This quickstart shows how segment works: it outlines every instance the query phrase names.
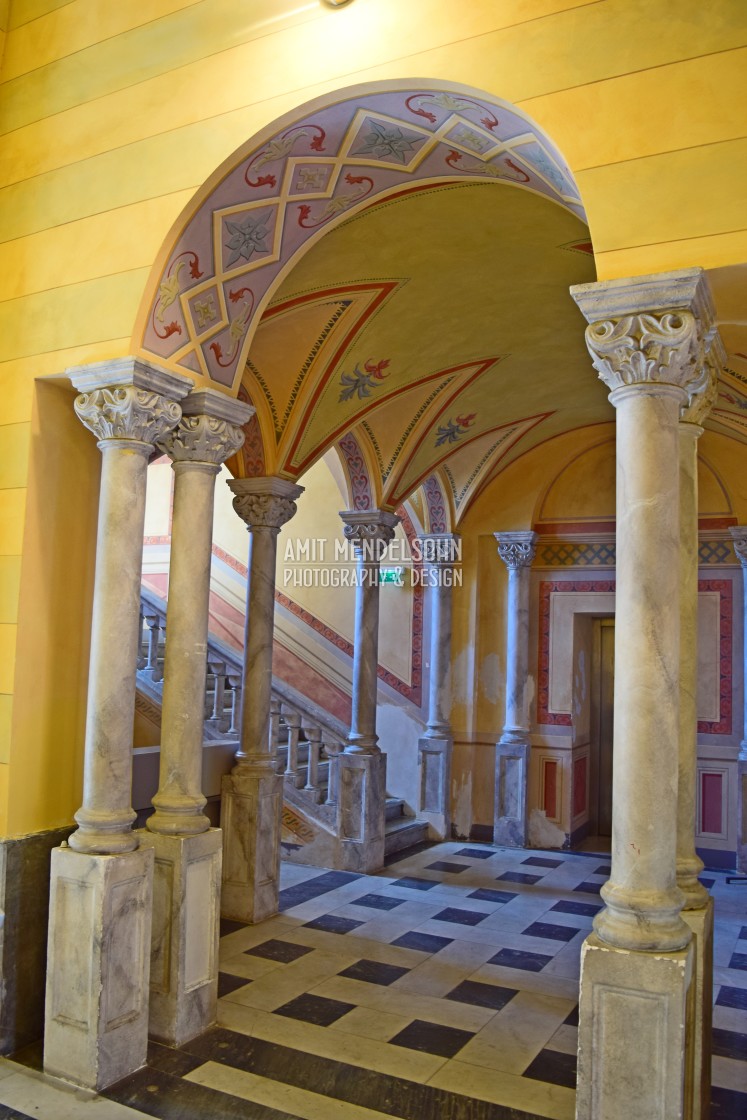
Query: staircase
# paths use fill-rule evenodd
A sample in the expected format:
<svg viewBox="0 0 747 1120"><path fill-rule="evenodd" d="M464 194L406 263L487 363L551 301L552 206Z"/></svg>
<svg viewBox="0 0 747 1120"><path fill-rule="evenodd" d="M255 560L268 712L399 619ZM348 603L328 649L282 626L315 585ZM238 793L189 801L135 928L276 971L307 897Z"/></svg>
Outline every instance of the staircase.
<svg viewBox="0 0 747 1120"><path fill-rule="evenodd" d="M343 723L282 680L273 677L269 737L276 768L284 779L284 857L303 864L324 858L330 847L324 843L325 833L331 840L337 829L337 757L344 749L348 729ZM241 654L211 635L208 640L204 730L205 749L215 745L220 770L227 773L233 764L234 744L238 744L243 667ZM146 588L141 588L140 633L140 654L137 666L137 689L160 710L162 698L166 635L166 601ZM428 824L406 815L404 800L387 795L385 811L385 857L427 840ZM309 832L319 834L316 843L309 841Z"/></svg>

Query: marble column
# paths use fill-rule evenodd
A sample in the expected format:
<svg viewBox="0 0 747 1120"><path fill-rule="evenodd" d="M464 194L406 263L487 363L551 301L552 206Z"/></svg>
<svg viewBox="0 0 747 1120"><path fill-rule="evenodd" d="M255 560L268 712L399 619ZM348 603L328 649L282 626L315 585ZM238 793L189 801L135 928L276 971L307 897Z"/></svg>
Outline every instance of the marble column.
<svg viewBox="0 0 747 1120"><path fill-rule="evenodd" d="M204 1031L216 1021L222 836L203 813L202 772L207 645L215 479L223 462L243 444L242 426L253 416L253 408L211 389L195 391L183 402L181 423L157 444L170 456L175 475L163 698L159 789L153 800L155 811L140 834L140 845L155 850L154 896L152 925L149 1036L177 1047Z"/></svg>
<svg viewBox="0 0 747 1120"><path fill-rule="evenodd" d="M461 538L449 532L420 537L424 579L430 606L428 719L425 733L419 740L418 749L420 773L420 800L418 816L428 822L430 839L450 839L451 820L450 809L450 782L453 739L449 718L451 705L451 667L452 593L455 565L460 559Z"/></svg>
<svg viewBox="0 0 747 1120"><path fill-rule="evenodd" d="M697 1006L695 986L696 963L691 930L680 914L685 899L676 882L680 715L679 413L706 384L708 356L714 342L713 311L703 270L691 270L576 286L570 291L587 319L586 343L617 414L617 564L612 856L611 878L602 888L603 907L582 950L577 1099L577 1120L639 1116L657 1120L693 1116Z"/></svg>
<svg viewBox="0 0 747 1120"><path fill-rule="evenodd" d="M46 1071L97 1091L139 1068L145 1062L147 1043L149 957L154 852L140 847L131 826L132 742L135 702L135 675L138 652L140 588L147 464L157 440L180 421L180 401L193 386L190 379L166 372L139 359L128 358L68 370L68 376L80 394L73 404L80 419L98 438L102 461L84 763L83 805L75 815L78 827L66 844L52 853L44 1064Z"/></svg>
<svg viewBox="0 0 747 1120"><path fill-rule="evenodd" d="M340 847L340 867L365 873L379 870L383 867L386 788L386 757L381 753L376 732L380 561L399 521L395 514L383 510L341 511L345 538L352 544L356 559L356 584L351 726L344 752L338 756L338 835Z"/></svg>
<svg viewBox="0 0 747 1120"><path fill-rule="evenodd" d="M682 916L692 931L695 957L694 987L696 1008L692 1026L693 1078L692 1120L706 1120L710 1112L712 1003L713 997L713 900L698 879L704 864L695 851L697 772L697 678L698 600L698 504L697 443L703 431L702 425L717 394L716 370L712 368L713 346L701 385L696 382L682 411L679 426L680 640L679 745L676 881L685 898Z"/></svg>
<svg viewBox="0 0 747 1120"><path fill-rule="evenodd" d="M734 551L742 567L743 601L744 620L743 631L743 733L737 764L738 783L737 804L737 868L742 873L747 873L747 526L739 526L730 529Z"/></svg>
<svg viewBox="0 0 747 1120"><path fill-rule="evenodd" d="M277 539L280 529L296 512L295 500L303 493L303 488L277 476L230 480L234 509L247 525L250 541L249 552L240 741L233 772L223 779L221 817L223 836L223 880L221 910L223 916L245 922L258 922L277 913L283 781L270 743L270 718Z"/></svg>
<svg viewBox="0 0 747 1120"><path fill-rule="evenodd" d="M498 546L498 554L508 568L505 723L501 737L496 746L494 843L509 847L526 847L528 832L527 801L528 772L531 747L529 732L528 687L529 628L529 585L531 564L534 558L537 535L531 531L494 533Z"/></svg>

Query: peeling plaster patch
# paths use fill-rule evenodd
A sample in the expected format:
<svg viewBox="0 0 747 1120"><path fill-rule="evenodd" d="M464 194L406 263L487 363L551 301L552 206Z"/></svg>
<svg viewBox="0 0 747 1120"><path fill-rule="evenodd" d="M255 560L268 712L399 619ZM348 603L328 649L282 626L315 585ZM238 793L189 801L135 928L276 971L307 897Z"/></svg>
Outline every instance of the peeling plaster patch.
<svg viewBox="0 0 747 1120"><path fill-rule="evenodd" d="M500 694L499 690L502 679L502 669L498 653L491 653L484 658L480 667L478 678L480 690L491 704L497 704Z"/></svg>
<svg viewBox="0 0 747 1120"><path fill-rule="evenodd" d="M470 665L470 649L464 649L452 658L452 679L453 685L452 702L468 704L471 691L468 686L468 680Z"/></svg>
<svg viewBox="0 0 747 1120"><path fill-rule="evenodd" d="M472 824L472 774L468 773L462 781L458 790L454 803L453 818L453 827L458 838L469 838Z"/></svg>
<svg viewBox="0 0 747 1120"><path fill-rule="evenodd" d="M545 811L540 809L535 809L530 812L529 825L529 842L532 847L545 848L563 848L567 846L568 838L562 829L547 819Z"/></svg>
<svg viewBox="0 0 747 1120"><path fill-rule="evenodd" d="M534 675L528 674L524 686L524 699L525 711L529 711L534 700L536 692L536 683Z"/></svg>

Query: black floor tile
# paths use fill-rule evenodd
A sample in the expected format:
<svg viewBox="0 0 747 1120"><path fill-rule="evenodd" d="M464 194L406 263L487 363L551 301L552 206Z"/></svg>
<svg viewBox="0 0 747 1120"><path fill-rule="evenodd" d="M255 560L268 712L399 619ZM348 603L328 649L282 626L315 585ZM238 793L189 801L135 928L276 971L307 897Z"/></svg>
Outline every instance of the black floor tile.
<svg viewBox="0 0 747 1120"><path fill-rule="evenodd" d="M564 1025L575 1026L579 1026L579 1010L577 1005L569 1014L564 1021Z"/></svg>
<svg viewBox="0 0 747 1120"><path fill-rule="evenodd" d="M394 940L391 944L397 946L421 951L431 953L435 953L452 943L453 939L427 934L411 931Z"/></svg>
<svg viewBox="0 0 747 1120"><path fill-rule="evenodd" d="M540 972L546 965L552 961L553 957L521 950L516 950L508 948L503 948L486 963L521 969L525 971Z"/></svg>
<svg viewBox="0 0 747 1120"><path fill-rule="evenodd" d="M494 850L477 848L468 848L470 847L457 850L453 855L466 857L474 859L487 859L496 854Z"/></svg>
<svg viewBox="0 0 747 1120"><path fill-rule="evenodd" d="M0 1120L33 1120L26 1113L22 1113L9 1106L0 1104Z"/></svg>
<svg viewBox="0 0 747 1120"><path fill-rule="evenodd" d="M601 904L596 904L562 900L551 907L551 911L593 917L603 908Z"/></svg>
<svg viewBox="0 0 747 1120"><path fill-rule="evenodd" d="M543 857L530 857L522 861L522 865L528 865L547 868L556 868L562 865L565 861L561 859L550 859Z"/></svg>
<svg viewBox="0 0 747 1120"><path fill-rule="evenodd" d="M308 928L341 934L348 933L364 924L363 922L333 914L327 914L305 923L304 926Z"/></svg>
<svg viewBox="0 0 747 1120"><path fill-rule="evenodd" d="M573 888L573 892L578 892L599 895L602 884L589 881L585 881Z"/></svg>
<svg viewBox="0 0 747 1120"><path fill-rule="evenodd" d="M236 976L228 973L219 972L218 979L218 998L222 998L244 986L252 982L249 978Z"/></svg>
<svg viewBox="0 0 747 1120"><path fill-rule="evenodd" d="M611 865L604 865L604 864L596 867L593 873L599 875L604 875L609 876L611 873Z"/></svg>
<svg viewBox="0 0 747 1120"><path fill-rule="evenodd" d="M388 1041L388 1043L415 1050L450 1058L457 1054L474 1036L472 1032L422 1020L415 1020Z"/></svg>
<svg viewBox="0 0 747 1120"><path fill-rule="evenodd" d="M389 985L411 970L408 968L366 959L362 959L342 971L337 975L379 985Z"/></svg>
<svg viewBox="0 0 747 1120"><path fill-rule="evenodd" d="M314 951L312 948L305 946L276 939L269 939L244 951L246 955L253 955L283 963L290 963L309 953Z"/></svg>
<svg viewBox="0 0 747 1120"><path fill-rule="evenodd" d="M712 1054L722 1057L730 1058L747 1063L747 1034L713 1027L712 1032Z"/></svg>
<svg viewBox="0 0 747 1120"><path fill-rule="evenodd" d="M729 963L729 968L747 971L747 953L736 952L733 953Z"/></svg>
<svg viewBox="0 0 747 1120"><path fill-rule="evenodd" d="M129 1077L108 1088L101 1095L160 1120L231 1120L247 1120L247 1099L236 1097L146 1066ZM265 1106L251 1103L251 1120L299 1120L294 1115Z"/></svg>
<svg viewBox="0 0 747 1120"><path fill-rule="evenodd" d="M404 904L404 900L396 898L371 893L353 901L348 905L363 906L370 908L388 911Z"/></svg>
<svg viewBox="0 0 747 1120"><path fill-rule="evenodd" d="M747 1010L747 989L733 987L726 985L722 985L715 1001L716 1005L728 1007L743 1010Z"/></svg>
<svg viewBox="0 0 747 1120"><path fill-rule="evenodd" d="M576 1088L576 1055L570 1055L544 1048L530 1064L524 1072L524 1077L551 1083L569 1088Z"/></svg>
<svg viewBox="0 0 747 1120"><path fill-rule="evenodd" d="M485 919L488 915L485 913L473 911L452 907L448 907L433 916L433 920L446 922L468 926L476 926Z"/></svg>
<svg viewBox="0 0 747 1120"><path fill-rule="evenodd" d="M455 1001L496 1010L500 1010L516 995L518 990L475 981L464 980L447 994L444 998Z"/></svg>
<svg viewBox="0 0 747 1120"><path fill-rule="evenodd" d="M535 922L522 931L524 935L568 942L579 932L576 928L563 925L558 925L539 922Z"/></svg>
<svg viewBox="0 0 747 1120"><path fill-rule="evenodd" d="M428 880L415 877L403 877L392 882L391 886L395 886L424 891L429 890L439 885L437 881L433 880Z"/></svg>
<svg viewBox="0 0 747 1120"><path fill-rule="evenodd" d="M220 918L220 936L221 938L239 930L247 928L248 923L245 923L228 919Z"/></svg>
<svg viewBox="0 0 747 1120"><path fill-rule="evenodd" d="M747 925L741 927L738 937L738 939L747 939Z"/></svg>
<svg viewBox="0 0 747 1120"><path fill-rule="evenodd" d="M516 893L485 888L481 888L470 893L467 897L479 900L500 903L506 903L517 897Z"/></svg>
<svg viewBox="0 0 747 1120"><path fill-rule="evenodd" d="M506 881L529 885L533 885L540 881L543 876L527 874L518 872L508 871L498 876L496 881Z"/></svg>
<svg viewBox="0 0 747 1120"><path fill-rule="evenodd" d="M470 868L470 864L456 863L448 861L439 860L431 864L426 865L426 869L446 872L451 873L459 873Z"/></svg>
<svg viewBox="0 0 747 1120"><path fill-rule="evenodd" d="M715 881L714 879L707 877L699 877L699 881L706 889L710 889L714 885Z"/></svg>
<svg viewBox="0 0 747 1120"><path fill-rule="evenodd" d="M183 1077L203 1063L202 1059L195 1057L180 1050L150 1041L148 1045L147 1058L147 1067L178 1077Z"/></svg>
<svg viewBox="0 0 747 1120"><path fill-rule="evenodd" d="M306 993L275 1009L273 1013L320 1026L329 1026L353 1009L356 1005L325 997Z"/></svg>
<svg viewBox="0 0 747 1120"><path fill-rule="evenodd" d="M284 889L279 892L279 911L283 912L302 903L318 897L322 894L327 893L355 880L362 878L358 873L337 871L329 871L313 878Z"/></svg>
<svg viewBox="0 0 747 1120"><path fill-rule="evenodd" d="M729 1089L712 1086L711 1091L711 1103L710 1120L743 1120L747 1113L747 1094Z"/></svg>

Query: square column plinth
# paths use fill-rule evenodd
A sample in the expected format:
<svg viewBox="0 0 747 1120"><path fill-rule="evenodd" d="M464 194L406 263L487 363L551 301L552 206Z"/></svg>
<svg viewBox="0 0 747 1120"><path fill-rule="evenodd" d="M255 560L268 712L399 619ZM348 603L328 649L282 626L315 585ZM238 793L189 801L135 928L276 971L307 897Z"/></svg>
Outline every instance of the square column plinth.
<svg viewBox="0 0 747 1120"><path fill-rule="evenodd" d="M110 856L82 853L60 847L52 852L48 960L45 1021L44 1069L48 1073L98 1092L143 1066L147 1055L148 991L154 854L148 849Z"/></svg>
<svg viewBox="0 0 747 1120"><path fill-rule="evenodd" d="M521 848L527 846L527 788L530 746L528 741L514 741L510 737L499 741L496 746L495 777L495 809L493 841L496 845Z"/></svg>
<svg viewBox="0 0 747 1120"><path fill-rule="evenodd" d="M695 1010L695 951L692 943L680 951L659 953L620 949L607 945L593 933L585 941L582 950L579 1016L576 1120L691 1120L693 1095L693 1063L692 1032L687 1026Z"/></svg>
<svg viewBox="0 0 747 1120"><path fill-rule="evenodd" d="M261 767L240 767L222 780L221 828L223 833L223 873L221 899L221 913L223 917L248 923L255 923L277 914L278 905L283 778L270 765Z"/></svg>
<svg viewBox="0 0 747 1120"><path fill-rule="evenodd" d="M682 917L692 929L695 954L695 1012L692 1018L691 1026L693 1057L693 1097L692 1120L708 1120L710 1113L711 1067L711 1036L713 1013L713 953L714 901L710 897L706 906L696 910L682 910Z"/></svg>
<svg viewBox="0 0 747 1120"><path fill-rule="evenodd" d="M450 735L441 737L421 737L418 743L418 757L420 769L420 803L418 816L428 822L430 839L450 840L450 819L449 808L451 765L453 741Z"/></svg>
<svg viewBox="0 0 747 1120"><path fill-rule="evenodd" d="M141 848L152 848L155 856L151 947L149 1037L172 1046L181 1046L216 1023L217 1005L220 889L221 884L222 834L218 828L203 833L190 836L170 836L144 831L139 833Z"/></svg>
<svg viewBox="0 0 747 1120"><path fill-rule="evenodd" d="M380 752L372 753L343 753L338 756L339 776L338 809L338 832L340 849L340 867L346 870L368 873L380 870L384 864L386 785L386 756Z"/></svg>

